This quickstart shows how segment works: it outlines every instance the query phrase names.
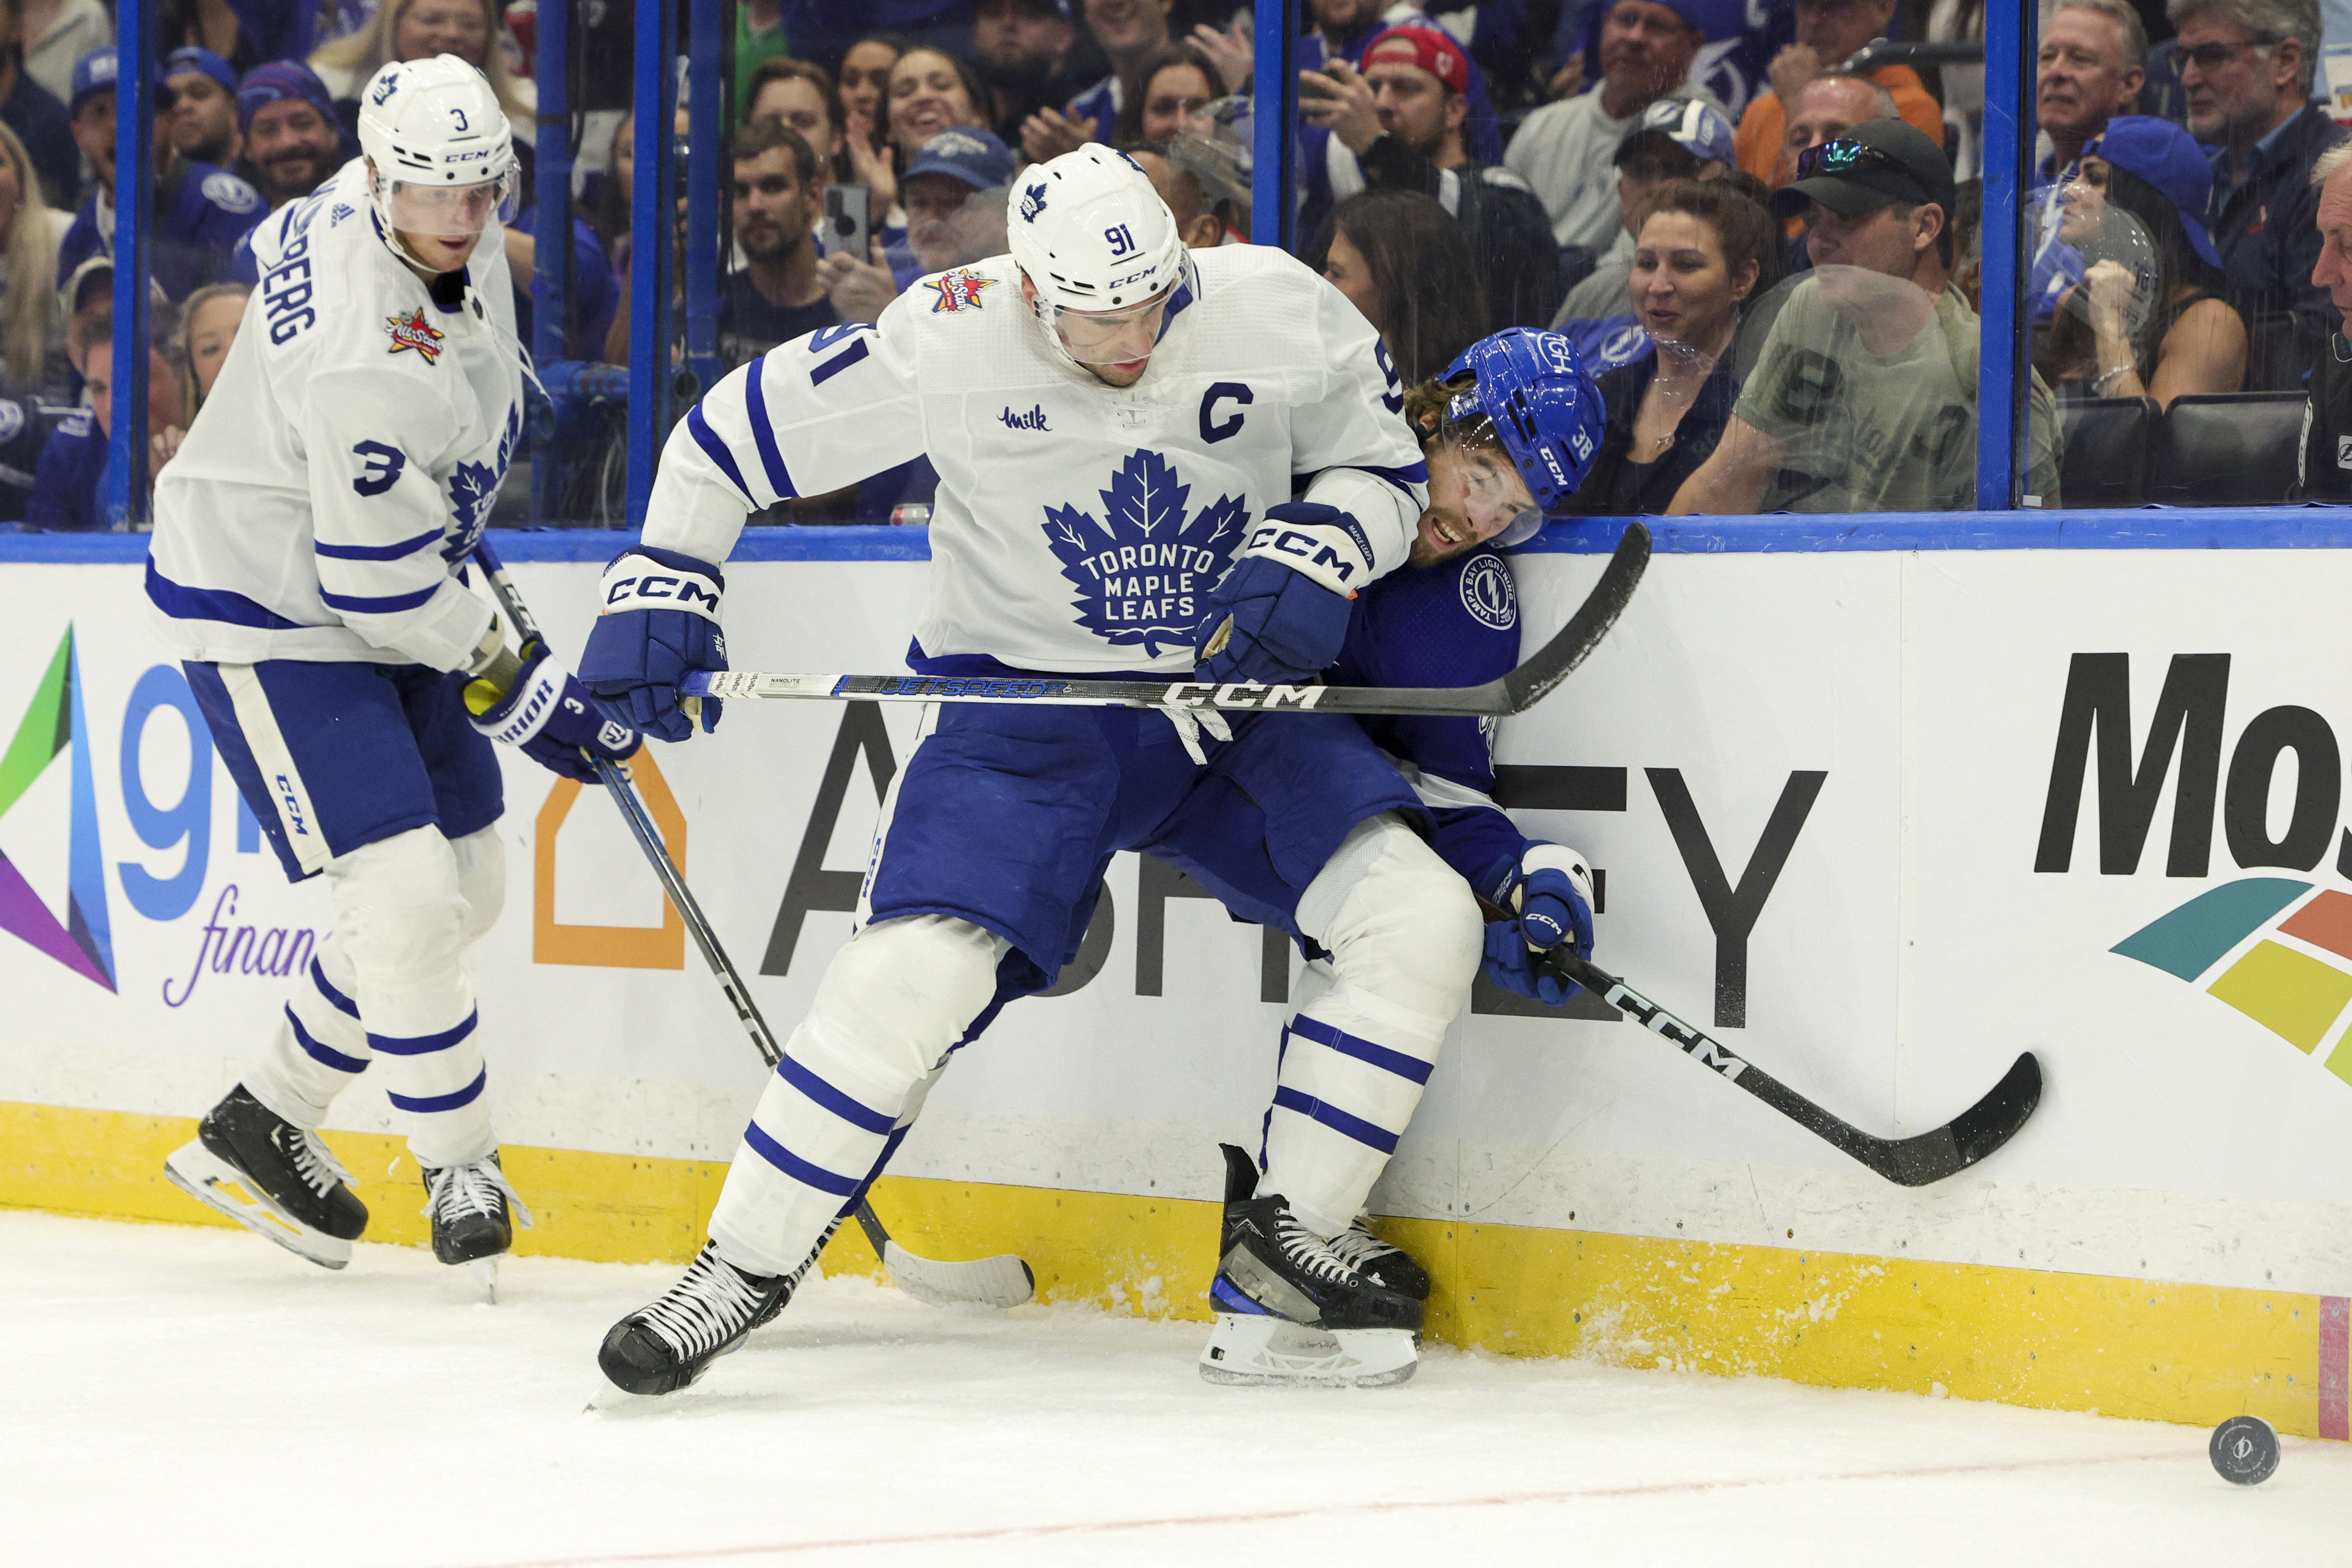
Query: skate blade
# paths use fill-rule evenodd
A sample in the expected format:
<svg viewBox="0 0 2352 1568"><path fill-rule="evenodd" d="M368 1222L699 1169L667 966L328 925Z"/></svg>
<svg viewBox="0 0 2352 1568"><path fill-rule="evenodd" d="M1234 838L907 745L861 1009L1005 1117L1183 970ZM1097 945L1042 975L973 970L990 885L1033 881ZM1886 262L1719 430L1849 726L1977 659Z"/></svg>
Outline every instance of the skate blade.
<svg viewBox="0 0 2352 1568"><path fill-rule="evenodd" d="M480 1293L480 1305L496 1305L498 1298L499 1266L497 1258L493 1257L472 1260L467 1266Z"/></svg>
<svg viewBox="0 0 2352 1568"><path fill-rule="evenodd" d="M972 1305L1004 1309L1024 1304L1034 1297L1034 1276L1024 1259L1010 1254L964 1262L940 1262L908 1253L894 1240L885 1245L884 1263L893 1284L905 1294L933 1307Z"/></svg>
<svg viewBox="0 0 2352 1568"><path fill-rule="evenodd" d="M1351 1387L1389 1386L1410 1380L1417 1369L1418 1336L1407 1329L1322 1331L1273 1316L1222 1313L1199 1362L1200 1375L1209 1383L1225 1385Z"/></svg>
<svg viewBox="0 0 2352 1568"><path fill-rule="evenodd" d="M302 1225L268 1200L250 1180L194 1139L166 1158L163 1168L168 1180L193 1198L298 1256L331 1269L342 1269L351 1261L352 1243Z"/></svg>

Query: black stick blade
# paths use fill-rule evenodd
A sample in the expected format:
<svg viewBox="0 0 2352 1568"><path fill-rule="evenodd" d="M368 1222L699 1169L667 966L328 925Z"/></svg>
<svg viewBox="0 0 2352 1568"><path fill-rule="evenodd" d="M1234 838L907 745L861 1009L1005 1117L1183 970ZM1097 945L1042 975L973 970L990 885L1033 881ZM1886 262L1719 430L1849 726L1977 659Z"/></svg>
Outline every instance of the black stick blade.
<svg viewBox="0 0 2352 1568"><path fill-rule="evenodd" d="M1570 621L1533 657L1502 678L1507 698L1507 713L1525 712L1565 679L1598 645L1624 610L1646 569L1651 551L1651 535L1643 522L1631 521L1601 577Z"/></svg>
<svg viewBox="0 0 2352 1568"><path fill-rule="evenodd" d="M1879 1173L1900 1184L1917 1186L1942 1180L1983 1160L2005 1145L2037 1109L2042 1087L2042 1073L2035 1055L2026 1051L1990 1091L1950 1123L1929 1133L1891 1143L1888 1151L1900 1156Z"/></svg>

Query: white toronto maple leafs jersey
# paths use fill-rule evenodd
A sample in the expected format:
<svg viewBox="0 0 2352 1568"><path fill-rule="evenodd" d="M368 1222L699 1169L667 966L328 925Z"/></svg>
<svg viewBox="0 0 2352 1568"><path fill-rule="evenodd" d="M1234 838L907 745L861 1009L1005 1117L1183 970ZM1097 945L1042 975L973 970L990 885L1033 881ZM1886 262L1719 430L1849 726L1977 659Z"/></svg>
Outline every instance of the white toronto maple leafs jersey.
<svg viewBox="0 0 2352 1568"><path fill-rule="evenodd" d="M509 268L495 223L474 252L469 286L446 306L379 240L362 161L354 160L317 193L269 217L251 236L259 279L214 390L158 481L148 578L152 626L178 658L238 663L274 658L463 666L487 627L490 606L456 577L487 521L522 430L522 356L514 331Z"/></svg>
<svg viewBox="0 0 2352 1568"><path fill-rule="evenodd" d="M669 437L649 508L645 542L717 563L731 551L747 513L784 498L827 493L927 452L940 479L931 519L929 597L915 634L925 656L982 655L1024 670L1183 672L1194 665L1192 640L1213 587L1268 508L1292 500L1295 480L1307 479L1305 498L1349 511L1362 527L1374 578L1403 562L1425 498L1425 468L1402 416L1400 380L1375 331L1329 283L1278 249L1243 247L1192 252L1193 272L1171 300L1162 337L1139 384L1114 390L1061 356L1023 301L1019 269L1007 256L918 280L871 325L832 327L784 344L720 381Z"/></svg>

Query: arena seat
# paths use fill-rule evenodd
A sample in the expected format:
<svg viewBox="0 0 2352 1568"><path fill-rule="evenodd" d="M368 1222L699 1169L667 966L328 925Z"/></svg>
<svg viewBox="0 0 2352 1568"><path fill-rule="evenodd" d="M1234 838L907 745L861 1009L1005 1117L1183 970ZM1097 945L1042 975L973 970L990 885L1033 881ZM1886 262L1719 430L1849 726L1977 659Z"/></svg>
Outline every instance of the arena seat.
<svg viewBox="0 0 2352 1568"><path fill-rule="evenodd" d="M2060 502L2068 507L2132 507L2146 501L2148 470L2159 417L2154 400L2136 397L2067 400L2061 404Z"/></svg>
<svg viewBox="0 0 2352 1568"><path fill-rule="evenodd" d="M2176 398L2162 419L2147 500L2172 506L2260 505L2284 502L2295 483L2306 395L2294 392L2191 395Z"/></svg>

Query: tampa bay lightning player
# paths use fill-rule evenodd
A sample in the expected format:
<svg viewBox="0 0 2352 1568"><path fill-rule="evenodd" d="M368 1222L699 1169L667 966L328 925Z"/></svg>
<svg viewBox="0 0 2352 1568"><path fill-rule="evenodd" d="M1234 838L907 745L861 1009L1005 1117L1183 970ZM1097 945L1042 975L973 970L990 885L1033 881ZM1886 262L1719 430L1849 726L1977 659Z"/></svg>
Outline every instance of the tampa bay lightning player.
<svg viewBox="0 0 2352 1568"><path fill-rule="evenodd" d="M823 493L927 452L940 473L929 598L908 659L925 676L977 679L1041 671L1297 683L1339 657L1354 594L1404 563L1424 507L1426 469L1402 418L1402 384L1372 329L1328 282L1271 247L1191 252L1139 167L1094 144L1029 169L1009 190L1009 255L920 279L872 325L830 329L782 346L719 383L670 437L640 545L608 568L582 676L612 713L672 741L691 735L677 690L690 670L724 668L721 566L749 511L792 495ZM614 1326L598 1358L614 1384L640 1394L677 1390L781 1306L951 1050L1011 999L1049 986L1084 933L1112 854L1142 847L1188 871L1242 917L1307 936L1330 953L1335 983L1301 1017L1338 1043L1351 1082L1320 1088L1334 1114L1283 1118L1245 1229L1223 1255L1214 1352L1224 1363L1285 1376L1286 1338L1327 1346L1317 1375L1332 1382L1399 1382L1413 1370L1423 1303L1365 1280L1327 1246L1359 1211L1381 1160L1358 1157L1357 1128L1401 1132L1480 962L1481 920L1469 889L1429 847L1430 813L1361 730L1339 715L1253 715L1224 737L1184 735L1160 712L1000 703L933 709L887 804L856 933L828 968L737 1153L700 1256L668 1293Z"/></svg>
<svg viewBox="0 0 2352 1568"><path fill-rule="evenodd" d="M1481 684L1505 674L1520 660L1516 580L1501 551L1533 536L1547 512L1564 507L1595 456L1606 425L1600 392L1562 335L1515 327L1475 343L1438 380L1405 389L1404 411L1429 467L1431 504L1420 520L1407 564L1359 594L1339 658L1325 676L1332 685L1448 687ZM1534 964L1534 953L1571 939L1582 956L1593 949L1591 876L1583 856L1560 845L1527 838L1495 804L1491 721L1464 716L1366 716L1357 721L1413 786L1432 816L1436 851L1474 889L1486 913L1485 970L1502 987L1557 1005L1577 988ZM1298 1011L1283 1033L1281 1082L1267 1121L1268 1138L1286 1119L1324 1113L1323 1085L1343 1086L1351 1069L1345 1049L1314 1020L1315 1004L1338 979L1327 961L1310 961L1297 992ZM1330 1249L1370 1280L1422 1300L1430 1290L1427 1272L1398 1248L1376 1237L1358 1220L1332 1237ZM1359 1131L1355 1145L1323 1144L1377 1171L1396 1139L1374 1127ZM1229 1194L1245 1194L1258 1173L1247 1154L1228 1145Z"/></svg>

